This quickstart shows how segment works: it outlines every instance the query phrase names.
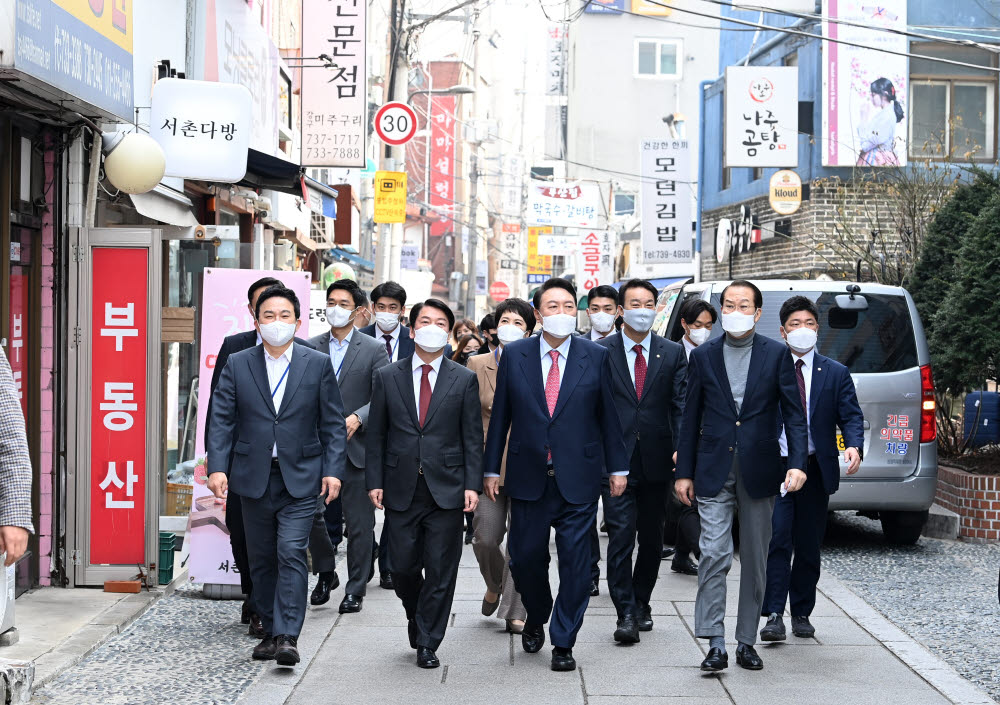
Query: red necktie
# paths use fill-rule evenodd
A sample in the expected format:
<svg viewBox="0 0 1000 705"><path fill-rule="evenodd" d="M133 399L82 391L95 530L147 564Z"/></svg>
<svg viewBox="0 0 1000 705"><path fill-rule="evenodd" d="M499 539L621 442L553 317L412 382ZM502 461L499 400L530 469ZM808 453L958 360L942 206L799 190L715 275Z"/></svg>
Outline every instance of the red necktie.
<svg viewBox="0 0 1000 705"><path fill-rule="evenodd" d="M432 393L429 377L429 375L433 368L428 363L421 366L422 372L422 376L420 384L419 415L419 422L422 429L426 420L427 412L430 404Z"/></svg>
<svg viewBox="0 0 1000 705"><path fill-rule="evenodd" d="M390 363L392 356L393 351L392 348L392 335L390 334L383 335L386 342L386 350L389 357Z"/></svg>
<svg viewBox="0 0 1000 705"><path fill-rule="evenodd" d="M559 350L550 350L549 354L552 360L546 381L545 394L550 417L552 416L557 405L560 384L559 373ZM552 459L551 450L548 450L547 462L551 463Z"/></svg>
<svg viewBox="0 0 1000 705"><path fill-rule="evenodd" d="M634 366L634 382L636 391L637 399L641 401L647 369L647 365L643 353L643 348L641 344L636 344L633 348L636 354Z"/></svg>
<svg viewBox="0 0 1000 705"><path fill-rule="evenodd" d="M808 408L804 376L802 370L804 363L803 359L798 359L795 364L798 388L803 410L808 415Z"/></svg>

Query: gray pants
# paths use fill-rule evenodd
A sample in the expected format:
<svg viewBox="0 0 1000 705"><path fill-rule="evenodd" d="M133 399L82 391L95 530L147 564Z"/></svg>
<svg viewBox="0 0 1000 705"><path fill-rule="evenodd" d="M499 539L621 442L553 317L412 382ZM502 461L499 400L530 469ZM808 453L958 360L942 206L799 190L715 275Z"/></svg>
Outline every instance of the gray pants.
<svg viewBox="0 0 1000 705"><path fill-rule="evenodd" d="M741 572L736 637L737 641L750 645L755 644L765 589L767 556L771 533L774 498L753 499L747 493L740 476L738 460L734 460L728 479L718 494L713 497L697 496L701 526L699 576L695 612L695 631L698 638L725 637L726 580L733 558L732 526L734 516L738 511L739 523Z"/></svg>
<svg viewBox="0 0 1000 705"><path fill-rule="evenodd" d="M346 549L348 574L345 590L345 594L364 596L372 566L372 557L374 546L374 530L375 520L374 507L367 494L364 471L348 461L342 485L341 495L347 545Z"/></svg>
<svg viewBox="0 0 1000 705"><path fill-rule="evenodd" d="M520 594L516 591L509 567L509 554L501 548L509 524L510 498L500 490L495 503L482 493L473 520L474 535L473 549L488 591L503 595L497 614L498 619L522 620L526 619L526 611L522 604Z"/></svg>

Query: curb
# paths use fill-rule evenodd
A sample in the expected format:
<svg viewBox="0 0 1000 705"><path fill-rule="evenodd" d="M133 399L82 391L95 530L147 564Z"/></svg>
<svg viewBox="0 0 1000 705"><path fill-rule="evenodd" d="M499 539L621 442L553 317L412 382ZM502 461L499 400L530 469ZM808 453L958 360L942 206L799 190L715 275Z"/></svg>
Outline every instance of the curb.
<svg viewBox="0 0 1000 705"><path fill-rule="evenodd" d="M65 671L75 666L109 640L125 630L159 600L173 593L177 587L187 581L188 572L186 567L168 584L159 588L128 596L96 617L56 647L33 661L35 676L32 687L33 691L43 687L58 677Z"/></svg>
<svg viewBox="0 0 1000 705"><path fill-rule="evenodd" d="M995 701L976 685L961 675L949 664L932 653L892 623L835 577L824 571L817 588L850 618L930 685L955 705L995 705Z"/></svg>

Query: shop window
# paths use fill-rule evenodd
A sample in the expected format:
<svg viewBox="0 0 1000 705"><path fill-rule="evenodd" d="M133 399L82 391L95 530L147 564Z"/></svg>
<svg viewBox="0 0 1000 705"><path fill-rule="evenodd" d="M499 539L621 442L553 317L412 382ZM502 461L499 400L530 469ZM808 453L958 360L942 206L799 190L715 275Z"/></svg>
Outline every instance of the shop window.
<svg viewBox="0 0 1000 705"><path fill-rule="evenodd" d="M683 58L682 53L682 45L681 40L637 39L635 45L635 65L634 72L636 77L650 78L681 79Z"/></svg>

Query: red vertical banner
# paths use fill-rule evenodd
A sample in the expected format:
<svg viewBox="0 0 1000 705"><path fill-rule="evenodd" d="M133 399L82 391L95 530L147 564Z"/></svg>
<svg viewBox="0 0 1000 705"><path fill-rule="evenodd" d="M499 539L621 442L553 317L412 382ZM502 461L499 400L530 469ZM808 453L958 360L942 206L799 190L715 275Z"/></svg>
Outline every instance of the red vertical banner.
<svg viewBox="0 0 1000 705"><path fill-rule="evenodd" d="M429 204L436 213L454 213L455 203L456 146L455 139L456 122L455 115L457 100L455 96L434 96L431 102L431 133L429 178L431 186L429 197ZM429 232L430 236L440 236L456 229L454 222L446 218L430 225Z"/></svg>
<svg viewBox="0 0 1000 705"><path fill-rule="evenodd" d="M29 350L27 337L28 333L27 318L30 303L29 298L28 277L24 274L19 272L20 267L13 267L10 276L10 338L7 355L11 369L15 387L21 406L23 415L28 419L27 398L25 391L25 385L28 367L27 352Z"/></svg>
<svg viewBox="0 0 1000 705"><path fill-rule="evenodd" d="M148 267L148 251L144 248L94 248L92 276L91 369L91 462L90 563L95 564L143 564L145 560L145 500L147 447L146 422Z"/></svg>

